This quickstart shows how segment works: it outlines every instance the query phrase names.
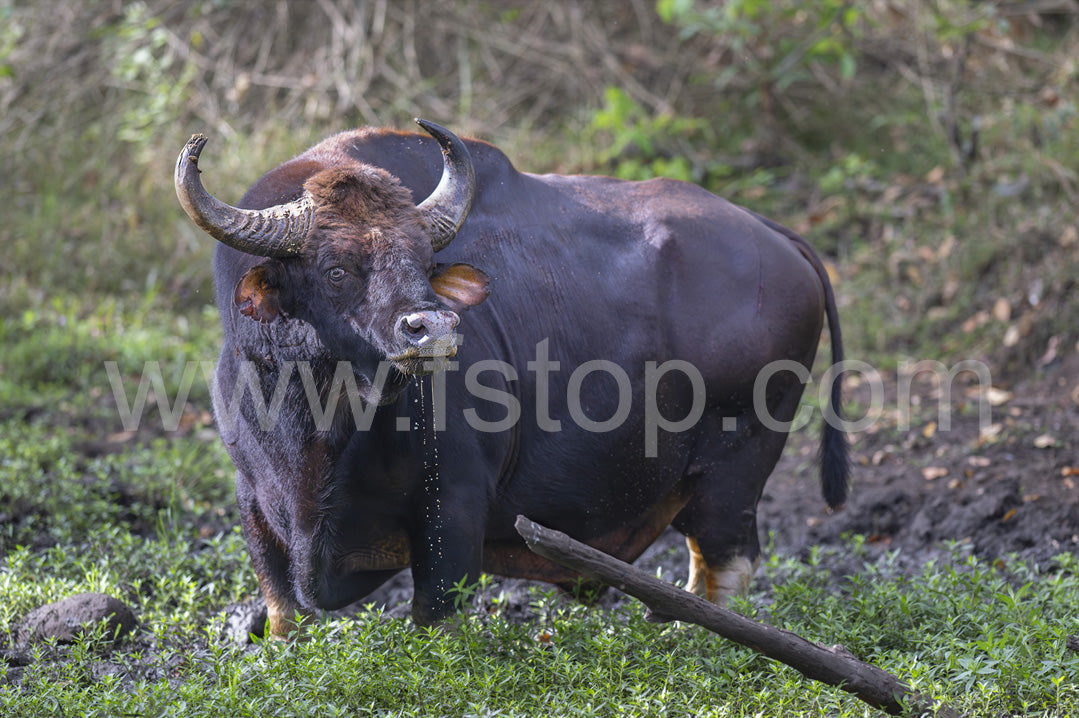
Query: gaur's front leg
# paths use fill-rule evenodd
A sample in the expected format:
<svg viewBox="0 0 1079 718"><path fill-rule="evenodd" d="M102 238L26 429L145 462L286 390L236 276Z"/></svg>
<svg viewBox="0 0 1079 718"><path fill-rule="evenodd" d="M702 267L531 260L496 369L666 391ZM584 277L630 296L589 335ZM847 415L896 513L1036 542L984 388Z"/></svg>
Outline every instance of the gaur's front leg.
<svg viewBox="0 0 1079 718"><path fill-rule="evenodd" d="M420 523L412 537L411 550L411 568L414 584L414 593L411 612L414 622L420 626L431 625L454 614L456 609L456 586L477 581L480 577L486 517L486 504L481 500L447 496L448 492L436 486L429 489L420 514Z"/></svg>
<svg viewBox="0 0 1079 718"><path fill-rule="evenodd" d="M242 528L251 561L259 582L262 594L266 602L270 637L284 639L301 630L313 614L299 605L292 588L287 555L270 529L256 501L238 492ZM237 483L244 481L241 475Z"/></svg>

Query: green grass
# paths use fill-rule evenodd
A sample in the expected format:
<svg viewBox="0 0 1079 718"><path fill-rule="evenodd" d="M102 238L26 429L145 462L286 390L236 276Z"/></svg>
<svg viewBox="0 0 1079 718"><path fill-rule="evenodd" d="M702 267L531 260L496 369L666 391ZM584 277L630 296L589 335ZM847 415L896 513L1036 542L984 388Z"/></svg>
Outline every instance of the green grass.
<svg viewBox="0 0 1079 718"><path fill-rule="evenodd" d="M240 539L234 532L195 541L165 527L155 539L138 538L114 527L90 530L76 551L57 547L38 554L22 548L10 553L0 577L0 629L32 605L81 590L109 591L135 603L144 625L135 638L115 648L92 634L73 647L38 646L20 682L0 688L0 702L10 715L183 715L187 716L336 715L699 715L872 715L861 703L840 690L807 681L791 669L692 626L647 624L637 603L609 613L566 603L551 592L533 592L534 621L515 624L500 614L497 595L444 631L417 630L409 622L374 613L317 624L304 642L269 642L247 649L221 641L214 618L225 602L239 599L251 583ZM889 556L868 565L856 576L829 581L814 563L774 557L763 568L775 592L738 603L742 611L767 602L767 621L823 643L842 643L858 656L904 678L918 691L976 715L1068 715L1079 700L1079 655L1064 651L1064 637L1078 628L1074 608L1079 597L1079 563L1069 555L1040 570L1016 562L1003 569L961 555L958 550L910 575L897 574Z"/></svg>
<svg viewBox="0 0 1079 718"><path fill-rule="evenodd" d="M148 369L147 362L156 362L169 400L173 400L191 363L216 361L220 330L215 308L205 305L180 313L154 290L129 301L120 300L108 294L94 295L94 302L68 292L56 294L48 303L13 313L0 320L0 404L23 412L47 410L51 417L93 415L112 418L118 414L107 363L114 363L129 408ZM189 402L208 408L209 388L200 375L199 381L190 381Z"/></svg>
<svg viewBox="0 0 1079 718"><path fill-rule="evenodd" d="M84 458L65 436L44 425L10 421L0 424L0 498L6 514L0 529L0 556L24 546L50 547L79 544L87 540L97 526L118 526L137 536L150 536L168 526L173 531L193 528L189 525L201 515L205 527L234 521L227 457L222 447L196 439L154 440L145 446L92 458Z"/></svg>

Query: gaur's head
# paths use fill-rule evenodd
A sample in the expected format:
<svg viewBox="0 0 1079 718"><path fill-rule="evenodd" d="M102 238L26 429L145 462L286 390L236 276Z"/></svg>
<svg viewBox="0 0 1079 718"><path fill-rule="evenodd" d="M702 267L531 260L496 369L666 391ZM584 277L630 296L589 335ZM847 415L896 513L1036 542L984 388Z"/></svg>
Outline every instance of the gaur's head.
<svg viewBox="0 0 1079 718"><path fill-rule="evenodd" d="M456 354L458 313L483 301L488 295L487 276L469 264L438 265L434 254L449 244L468 215L475 189L474 171L469 153L459 137L431 122L416 121L441 144L445 168L438 187L419 205L413 203L410 192L386 171L356 162L327 167L308 178L299 200L261 210L238 209L216 199L202 187L196 163L207 138L194 135L179 155L175 173L176 192L187 214L206 232L232 249L267 258L251 268L236 284L234 298L238 310L258 323L294 318L310 323L333 356L368 368L385 359L406 376L428 373L443 359Z"/></svg>

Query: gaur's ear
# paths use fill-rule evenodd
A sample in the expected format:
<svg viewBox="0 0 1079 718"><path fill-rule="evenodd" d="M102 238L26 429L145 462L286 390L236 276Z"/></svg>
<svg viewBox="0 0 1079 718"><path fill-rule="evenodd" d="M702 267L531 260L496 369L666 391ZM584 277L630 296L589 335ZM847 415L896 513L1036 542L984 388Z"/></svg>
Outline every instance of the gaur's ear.
<svg viewBox="0 0 1079 718"><path fill-rule="evenodd" d="M444 303L455 311L459 312L482 303L490 294L489 279L484 272L468 264L458 263L445 267L439 264L430 281L435 292Z"/></svg>
<svg viewBox="0 0 1079 718"><path fill-rule="evenodd" d="M283 269L277 260L268 260L256 265L246 272L237 284L234 293L234 300L241 313L259 322L268 323L273 321L279 316L287 316L282 307L281 287L283 276Z"/></svg>

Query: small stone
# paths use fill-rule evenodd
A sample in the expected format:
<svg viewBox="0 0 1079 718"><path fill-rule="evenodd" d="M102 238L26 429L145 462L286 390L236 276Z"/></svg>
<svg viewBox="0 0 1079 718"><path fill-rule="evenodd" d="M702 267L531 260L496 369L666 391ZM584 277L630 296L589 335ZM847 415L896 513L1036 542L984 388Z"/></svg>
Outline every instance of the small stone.
<svg viewBox="0 0 1079 718"><path fill-rule="evenodd" d="M25 645L32 641L53 638L60 643L73 643L84 631L93 628L99 621L108 620L105 636L121 640L135 629L138 622L131 608L119 600L107 595L98 593L82 593L36 608L26 615L17 628L15 634L17 643Z"/></svg>
<svg viewBox="0 0 1079 718"><path fill-rule="evenodd" d="M228 642L243 645L251 642L252 635L258 638L264 637L264 630L268 615L266 603L260 598L227 606L223 613L225 621L222 631L222 638Z"/></svg>

